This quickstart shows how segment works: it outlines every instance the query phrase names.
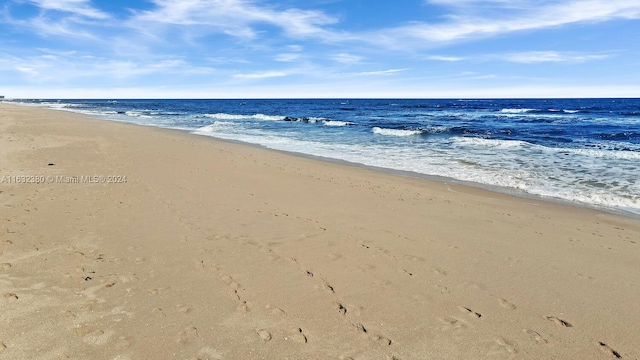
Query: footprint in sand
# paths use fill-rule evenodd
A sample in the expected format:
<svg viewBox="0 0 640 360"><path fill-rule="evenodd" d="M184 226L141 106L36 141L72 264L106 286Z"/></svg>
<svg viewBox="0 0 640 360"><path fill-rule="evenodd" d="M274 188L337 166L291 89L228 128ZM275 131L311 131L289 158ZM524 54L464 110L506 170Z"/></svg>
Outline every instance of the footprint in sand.
<svg viewBox="0 0 640 360"><path fill-rule="evenodd" d="M291 340L295 342L302 343L307 343L308 339L301 328L296 328L292 330L294 334L287 338L284 339L286 340Z"/></svg>
<svg viewBox="0 0 640 360"><path fill-rule="evenodd" d="M105 334L103 330L86 325L83 325L76 328L75 329L76 334L81 337L84 337L91 334L96 335L100 335Z"/></svg>
<svg viewBox="0 0 640 360"><path fill-rule="evenodd" d="M369 331L363 324L359 323L353 323L357 330L363 334L367 335L369 338L377 344L382 345L389 346L393 343L390 339L380 335L372 334Z"/></svg>
<svg viewBox="0 0 640 360"><path fill-rule="evenodd" d="M266 309L270 310L273 315L281 316L286 315L286 312L280 308L269 305L266 305Z"/></svg>
<svg viewBox="0 0 640 360"><path fill-rule="evenodd" d="M544 338L543 339L542 335L535 331L530 329L524 329L523 331L539 344L545 344L549 342Z"/></svg>
<svg viewBox="0 0 640 360"><path fill-rule="evenodd" d="M405 269L399 269L400 272L409 276L413 276L413 273Z"/></svg>
<svg viewBox="0 0 640 360"><path fill-rule="evenodd" d="M133 342L132 338L128 337L120 337L119 339L114 342L113 346L115 350L121 351L128 350L131 346Z"/></svg>
<svg viewBox="0 0 640 360"><path fill-rule="evenodd" d="M338 360L354 360L354 358L350 356L344 355L342 355L338 357Z"/></svg>
<svg viewBox="0 0 640 360"><path fill-rule="evenodd" d="M261 339L266 342L272 340L272 336L270 332L266 330L262 329L257 329L256 332Z"/></svg>
<svg viewBox="0 0 640 360"><path fill-rule="evenodd" d="M573 327L573 325L566 321L553 316L544 316L543 318L550 321L554 322L557 325L563 327Z"/></svg>
<svg viewBox="0 0 640 360"><path fill-rule="evenodd" d="M156 295L160 294L160 290L156 288L149 288L147 291L149 295Z"/></svg>
<svg viewBox="0 0 640 360"><path fill-rule="evenodd" d="M333 305L334 307L340 314L345 315L347 314L347 309L345 306L338 302L334 302Z"/></svg>
<svg viewBox="0 0 640 360"><path fill-rule="evenodd" d="M176 310L181 313L190 313L192 310L193 309L185 305L178 304L177 306L176 304Z"/></svg>
<svg viewBox="0 0 640 360"><path fill-rule="evenodd" d="M482 316L481 314L470 309L466 307L460 306L458 306L458 309L463 313L467 314L472 317L477 318L481 318Z"/></svg>
<svg viewBox="0 0 640 360"><path fill-rule="evenodd" d="M501 306L505 308L510 310L514 310L516 309L516 305L504 299L499 299L498 301L500 305Z"/></svg>
<svg viewBox="0 0 640 360"><path fill-rule="evenodd" d="M371 338L375 343L381 345L386 346L388 346L392 345L392 341L389 339L383 336L377 335L372 335Z"/></svg>
<svg viewBox="0 0 640 360"><path fill-rule="evenodd" d="M321 279L322 281L322 288L326 291L330 292L331 293L335 293L335 290L333 286L328 283L325 279Z"/></svg>
<svg viewBox="0 0 640 360"><path fill-rule="evenodd" d="M517 353L517 351L514 344L510 341L501 337L497 337L499 338L494 338L494 342L499 346L499 348L511 354L513 354Z"/></svg>
<svg viewBox="0 0 640 360"><path fill-rule="evenodd" d="M356 323L354 324L353 324L359 332L366 334L368 331L364 325L360 323Z"/></svg>
<svg viewBox="0 0 640 360"><path fill-rule="evenodd" d="M250 311L249 307L246 301L239 301L241 302L237 305L236 310L241 313L246 313Z"/></svg>
<svg viewBox="0 0 640 360"><path fill-rule="evenodd" d="M5 299L12 300L17 300L20 298L14 293L6 293L3 295Z"/></svg>
<svg viewBox="0 0 640 360"><path fill-rule="evenodd" d="M598 344L600 347L601 351L609 355L611 355L612 358L617 358L619 359L623 357L616 351L606 344L602 342L598 342Z"/></svg>
<svg viewBox="0 0 640 360"><path fill-rule="evenodd" d="M159 316L165 317L166 315L164 313L163 309L159 308L153 308L151 311L152 314Z"/></svg>
<svg viewBox="0 0 640 360"><path fill-rule="evenodd" d="M438 275L445 276L448 274L447 271L441 268L436 268L438 267L434 268L433 269L434 273Z"/></svg>
<svg viewBox="0 0 640 360"><path fill-rule="evenodd" d="M177 339L176 340L178 343L183 345L195 341L198 337L199 336L198 331L196 327L190 326L192 327L187 327L177 335Z"/></svg>
<svg viewBox="0 0 640 360"><path fill-rule="evenodd" d="M445 331L463 329L469 328L469 324L465 321L454 317L449 317L445 318L438 318L439 321L444 325L441 329L441 331Z"/></svg>

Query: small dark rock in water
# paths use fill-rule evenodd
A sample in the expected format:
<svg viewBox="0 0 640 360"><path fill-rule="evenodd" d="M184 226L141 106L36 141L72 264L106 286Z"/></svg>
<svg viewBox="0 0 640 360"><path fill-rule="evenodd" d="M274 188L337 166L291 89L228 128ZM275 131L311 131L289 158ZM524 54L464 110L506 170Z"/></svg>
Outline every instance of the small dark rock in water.
<svg viewBox="0 0 640 360"><path fill-rule="evenodd" d="M56 164L52 163L48 163L48 166L53 166Z"/></svg>

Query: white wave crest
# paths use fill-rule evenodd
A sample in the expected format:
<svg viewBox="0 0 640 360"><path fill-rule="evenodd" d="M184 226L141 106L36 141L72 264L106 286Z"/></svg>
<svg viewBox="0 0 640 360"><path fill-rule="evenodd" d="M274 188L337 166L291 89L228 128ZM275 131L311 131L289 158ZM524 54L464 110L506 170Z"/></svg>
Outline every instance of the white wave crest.
<svg viewBox="0 0 640 360"><path fill-rule="evenodd" d="M501 113L516 114L526 113L528 112L537 111L537 109L521 108L504 108L500 111Z"/></svg>
<svg viewBox="0 0 640 360"><path fill-rule="evenodd" d="M422 134L424 132L421 130L411 130L395 129L391 129L376 127L375 126L372 130L373 133L381 135L390 136L399 136L401 137L406 136L410 136Z"/></svg>
<svg viewBox="0 0 640 360"><path fill-rule="evenodd" d="M280 121L285 119L285 116L279 116L260 114L256 114L251 116L252 119L262 120L273 121Z"/></svg>
<svg viewBox="0 0 640 360"><path fill-rule="evenodd" d="M286 119L284 116L275 116L262 114L246 115L235 114L219 113L213 114L207 114L201 115L204 117L223 120L242 120L253 119L257 120L278 121Z"/></svg>
<svg viewBox="0 0 640 360"><path fill-rule="evenodd" d="M468 137L459 137L454 139L455 143L459 145L466 146L479 147L502 148L517 148L532 144L523 141L517 140L509 140L491 139Z"/></svg>
<svg viewBox="0 0 640 360"><path fill-rule="evenodd" d="M248 117L244 115L238 115L222 113L216 113L214 114L207 114L201 115L204 117L216 119L229 120L238 120L245 119Z"/></svg>
<svg viewBox="0 0 640 360"><path fill-rule="evenodd" d="M332 120L324 120L324 122L323 122L325 126L335 126L339 127L342 126L346 126L350 124L349 122Z"/></svg>
<svg viewBox="0 0 640 360"><path fill-rule="evenodd" d="M236 123L231 122L227 121L216 121L212 124L208 125L198 128L192 132L199 134L211 134L223 129L232 127L236 126Z"/></svg>
<svg viewBox="0 0 640 360"><path fill-rule="evenodd" d="M635 160L640 161L640 152L631 151L625 150L610 150L588 149L575 149L567 148L563 149L561 148L556 150L561 153L570 153L582 155L590 157L605 158L623 160Z"/></svg>
<svg viewBox="0 0 640 360"><path fill-rule="evenodd" d="M126 115L130 117L145 118L154 118L151 116L147 115L142 112L136 111L126 111L125 114Z"/></svg>

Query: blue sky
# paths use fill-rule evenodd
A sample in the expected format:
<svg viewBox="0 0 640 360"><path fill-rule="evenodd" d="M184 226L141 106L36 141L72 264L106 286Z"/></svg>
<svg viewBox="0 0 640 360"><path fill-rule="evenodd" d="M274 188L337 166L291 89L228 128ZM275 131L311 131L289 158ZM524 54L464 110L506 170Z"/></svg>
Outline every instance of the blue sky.
<svg viewBox="0 0 640 360"><path fill-rule="evenodd" d="M640 97L640 0L632 0L211 0L1 0L0 5L0 93L10 98L178 98L369 97L413 98L510 97Z"/></svg>

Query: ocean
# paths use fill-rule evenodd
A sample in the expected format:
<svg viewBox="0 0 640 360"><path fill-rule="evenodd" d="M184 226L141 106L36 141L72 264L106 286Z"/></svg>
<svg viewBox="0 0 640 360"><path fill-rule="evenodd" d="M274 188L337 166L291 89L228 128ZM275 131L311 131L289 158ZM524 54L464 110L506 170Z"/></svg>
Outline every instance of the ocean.
<svg viewBox="0 0 640 360"><path fill-rule="evenodd" d="M443 178L523 196L534 196L636 216L640 216L640 99L451 99L356 99L138 100L5 100L9 102L81 113L97 118L187 131L195 134L259 145L273 149L344 161L421 176Z"/></svg>

